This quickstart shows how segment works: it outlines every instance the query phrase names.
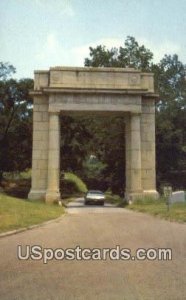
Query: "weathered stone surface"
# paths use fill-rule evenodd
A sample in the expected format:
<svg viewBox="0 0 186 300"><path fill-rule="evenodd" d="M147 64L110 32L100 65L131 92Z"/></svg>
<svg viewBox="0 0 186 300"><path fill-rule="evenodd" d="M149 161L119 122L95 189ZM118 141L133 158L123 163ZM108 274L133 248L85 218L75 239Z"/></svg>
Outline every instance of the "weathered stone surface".
<svg viewBox="0 0 186 300"><path fill-rule="evenodd" d="M140 72L132 69L117 69L112 68L108 70L104 70L103 68L63 68L57 67L50 69L50 81L51 87L59 87L57 86L68 88L80 87L81 88L115 88L127 88L130 86L133 88L139 88L141 83L141 79Z"/></svg>
<svg viewBox="0 0 186 300"><path fill-rule="evenodd" d="M177 192L173 192L169 199L169 200L171 204L175 203L179 203L182 202L182 203L186 201L185 196L185 192L183 191L175 191Z"/></svg>
<svg viewBox="0 0 186 300"><path fill-rule="evenodd" d="M43 114L48 115L48 98L45 96L40 97L34 96L33 121L33 135L32 158L32 185L31 190L27 198L34 199L42 199L46 194L47 185L48 161L48 122L43 121ZM40 106L42 106L42 113L40 107Z"/></svg>
<svg viewBox="0 0 186 300"><path fill-rule="evenodd" d="M130 201L141 195L151 195L157 198L156 185L155 162L155 99L153 78L153 74L149 73L143 73L133 69L111 68L86 68L56 67L46 71L35 71L35 77L34 90L32 93L34 100L33 123L33 143L32 166L32 187L29 194L29 198L35 199L44 197L47 202L52 202L60 199L59 186L60 160L60 127L59 123L60 113L84 113L109 114L122 115L125 123L126 154L126 198Z"/></svg>
<svg viewBox="0 0 186 300"><path fill-rule="evenodd" d="M49 112L68 111L84 111L107 112L112 112L117 110L117 112L128 112L141 113L141 97L137 95L132 95L108 94L99 95L99 93L89 94L91 92L87 90L87 94L82 94L81 92L78 94L59 94L50 96L49 105Z"/></svg>
<svg viewBox="0 0 186 300"><path fill-rule="evenodd" d="M49 116L49 143L48 170L48 182L46 194L46 201L48 202L52 202L60 199L59 184L60 164L60 129L59 114L54 113L50 113Z"/></svg>

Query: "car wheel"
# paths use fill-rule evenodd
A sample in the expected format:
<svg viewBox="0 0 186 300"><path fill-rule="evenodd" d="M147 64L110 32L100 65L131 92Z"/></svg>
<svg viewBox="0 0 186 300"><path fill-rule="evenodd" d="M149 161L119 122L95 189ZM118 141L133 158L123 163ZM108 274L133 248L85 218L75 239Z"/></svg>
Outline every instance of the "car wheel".
<svg viewBox="0 0 186 300"><path fill-rule="evenodd" d="M104 206L104 202L102 200L100 203L101 206Z"/></svg>

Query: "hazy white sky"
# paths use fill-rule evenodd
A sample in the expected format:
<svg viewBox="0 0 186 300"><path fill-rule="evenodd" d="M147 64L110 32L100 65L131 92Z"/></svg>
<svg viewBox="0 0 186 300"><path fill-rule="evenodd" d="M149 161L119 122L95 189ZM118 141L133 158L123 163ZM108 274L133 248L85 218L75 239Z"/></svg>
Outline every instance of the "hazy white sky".
<svg viewBox="0 0 186 300"><path fill-rule="evenodd" d="M85 57L89 55L89 46L94 46L102 44L108 47L119 46L123 46L125 40L128 35L134 36L139 43L143 44L151 50L154 54L154 59L157 63L165 54L170 54L177 53L181 61L186 63L186 0L74 0L0 0L0 17L1 21L0 34L1 49L0 52L0 61L11 63L17 68L16 78L29 77L33 77L33 71L39 69L47 69L51 66L83 66Z"/></svg>

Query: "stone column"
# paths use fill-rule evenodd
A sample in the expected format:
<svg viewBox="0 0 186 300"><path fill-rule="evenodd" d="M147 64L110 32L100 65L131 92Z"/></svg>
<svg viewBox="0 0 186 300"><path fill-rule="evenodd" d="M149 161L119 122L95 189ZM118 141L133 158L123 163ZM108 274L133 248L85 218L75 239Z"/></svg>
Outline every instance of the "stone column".
<svg viewBox="0 0 186 300"><path fill-rule="evenodd" d="M140 124L140 114L133 114L135 113L131 114L131 189L130 193L133 194L138 194L142 193L141 178L141 143Z"/></svg>
<svg viewBox="0 0 186 300"><path fill-rule="evenodd" d="M48 166L48 97L42 95L38 96L34 96L33 103L33 135L32 158L32 178L31 189L28 195L28 198L34 200L45 199L47 186Z"/></svg>
<svg viewBox="0 0 186 300"><path fill-rule="evenodd" d="M158 193L156 190L156 168L155 141L155 99L151 98L143 97L142 99L142 103L141 126L141 139L142 161L142 183L143 191L144 195L147 195L151 197L158 198Z"/></svg>
<svg viewBox="0 0 186 300"><path fill-rule="evenodd" d="M125 117L125 164L126 162L125 169L126 184L125 189L125 196L126 200L129 200L129 194L131 189L130 186L131 182L130 178L131 172L131 130L130 117L129 112Z"/></svg>
<svg viewBox="0 0 186 300"><path fill-rule="evenodd" d="M133 114L129 115L126 121L126 199L130 202L137 197L141 196L143 193L142 189L141 176L141 142L140 121L140 114L135 113L131 113Z"/></svg>
<svg viewBox="0 0 186 300"><path fill-rule="evenodd" d="M49 136L48 157L48 182L46 196L46 202L51 202L51 203L59 200L60 198L59 186L60 166L60 126L59 113L50 112L49 115Z"/></svg>

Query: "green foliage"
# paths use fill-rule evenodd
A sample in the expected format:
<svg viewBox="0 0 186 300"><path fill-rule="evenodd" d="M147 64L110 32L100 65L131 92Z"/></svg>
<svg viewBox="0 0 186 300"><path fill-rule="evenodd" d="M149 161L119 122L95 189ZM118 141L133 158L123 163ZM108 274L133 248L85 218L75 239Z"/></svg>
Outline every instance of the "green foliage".
<svg viewBox="0 0 186 300"><path fill-rule="evenodd" d="M86 158L87 154L87 149L86 145L88 144L91 139L91 135L89 131L81 118L75 117L74 118L69 116L63 116L61 119L61 153L62 157L61 164L61 170L66 171L79 172L82 168L83 162Z"/></svg>
<svg viewBox="0 0 186 300"><path fill-rule="evenodd" d="M177 55L169 56L171 55L165 55L165 56L156 67L155 74L157 88L159 89L160 99L156 107L156 142L158 186L163 181L169 182L175 188L184 188L186 180L186 103L186 82L185 78L186 74L186 68L184 64L180 62Z"/></svg>
<svg viewBox="0 0 186 300"><path fill-rule="evenodd" d="M6 63L0 62L0 80L4 81L6 80L10 77L11 77L12 74L16 72L16 69L13 67L15 66L13 66L8 63Z"/></svg>
<svg viewBox="0 0 186 300"><path fill-rule="evenodd" d="M61 182L61 186L62 194L63 196L67 194L81 193L85 193L87 190L86 184L76 175L72 173L68 172L67 171L64 175L64 177Z"/></svg>
<svg viewBox="0 0 186 300"><path fill-rule="evenodd" d="M103 119L90 118L87 126L93 133L91 143L92 151L105 166L95 180L95 184L100 188L100 182L102 182L103 189L111 188L112 192L121 196L125 196L123 194L125 187L125 141L124 136L125 128L123 118L115 117L108 118L101 118ZM85 58L85 66L100 67L132 67L137 69L140 68L144 71L149 71L152 65L152 60L153 56L152 52L143 45L139 45L135 38L128 36L123 47L108 49L104 46L100 45L95 48L90 47L90 58Z"/></svg>
<svg viewBox="0 0 186 300"><path fill-rule="evenodd" d="M0 66L0 135L0 173L7 171L20 171L31 166L31 156L32 134L32 118L31 99L29 95L29 91L33 86L33 80L29 79L22 79L18 81L10 78L11 74L15 72L15 68L10 65L1 63Z"/></svg>
<svg viewBox="0 0 186 300"><path fill-rule="evenodd" d="M28 169L22 172L14 171L16 172L5 172L3 173L3 177L8 180L18 180L27 179L31 179L31 169Z"/></svg>
<svg viewBox="0 0 186 300"><path fill-rule="evenodd" d="M175 188L182 188L186 187L186 101L186 66L179 60L177 55L165 55L157 65L152 62L153 56L152 52L143 45L139 45L135 38L128 36L125 42L125 47L108 49L104 46L100 45L94 48L90 47L90 58L85 58L85 66L100 67L131 67L145 71L150 71L154 73L155 83L155 89L160 95L159 101L156 104L156 147L157 175L158 187L162 182L166 182L170 184ZM107 164L107 168L104 169L107 179L110 173L110 183L116 183L115 193L123 189L124 175L122 169L125 163L123 160L124 156L124 149L120 145L123 137L116 134L120 131L121 126L118 122L118 128L110 131L107 135L106 131L102 134L97 134L96 139L91 140L93 144L97 144L97 139L101 138L107 145L107 149L102 149L104 160ZM107 141L108 137L112 143L108 146ZM104 124L102 124L100 128L104 128Z"/></svg>
<svg viewBox="0 0 186 300"><path fill-rule="evenodd" d="M92 135L92 138L88 145L88 149L89 157L91 153L95 156L96 160L92 163L85 161L83 170L82 175L89 189L99 189L104 191L111 187L113 193L122 194L124 190L125 176L125 138L124 140L125 125L122 117L105 117L89 117L89 119L85 120L86 124L86 128L88 128Z"/></svg>
<svg viewBox="0 0 186 300"><path fill-rule="evenodd" d="M103 164L96 156L92 155L90 155L85 161L83 165L84 172L88 178L95 178L99 176L106 166L106 164Z"/></svg>
<svg viewBox="0 0 186 300"><path fill-rule="evenodd" d="M95 48L90 47L90 58L85 58L85 66L100 67L125 67L134 68L138 69L139 68L144 71L150 70L151 65L153 56L152 52L143 45L141 47L137 42L134 37L128 36L123 47L108 49L104 46L100 45Z"/></svg>
<svg viewBox="0 0 186 300"><path fill-rule="evenodd" d="M107 191L105 194L106 198L106 202L113 204L117 206L126 206L126 203L123 201L125 200L118 195L115 195Z"/></svg>
<svg viewBox="0 0 186 300"><path fill-rule="evenodd" d="M90 189L98 189L103 191L107 189L106 179L103 175L103 172L107 165L105 164L101 161L94 155L91 154L85 161L83 165L83 169L82 174L84 180L89 190Z"/></svg>

